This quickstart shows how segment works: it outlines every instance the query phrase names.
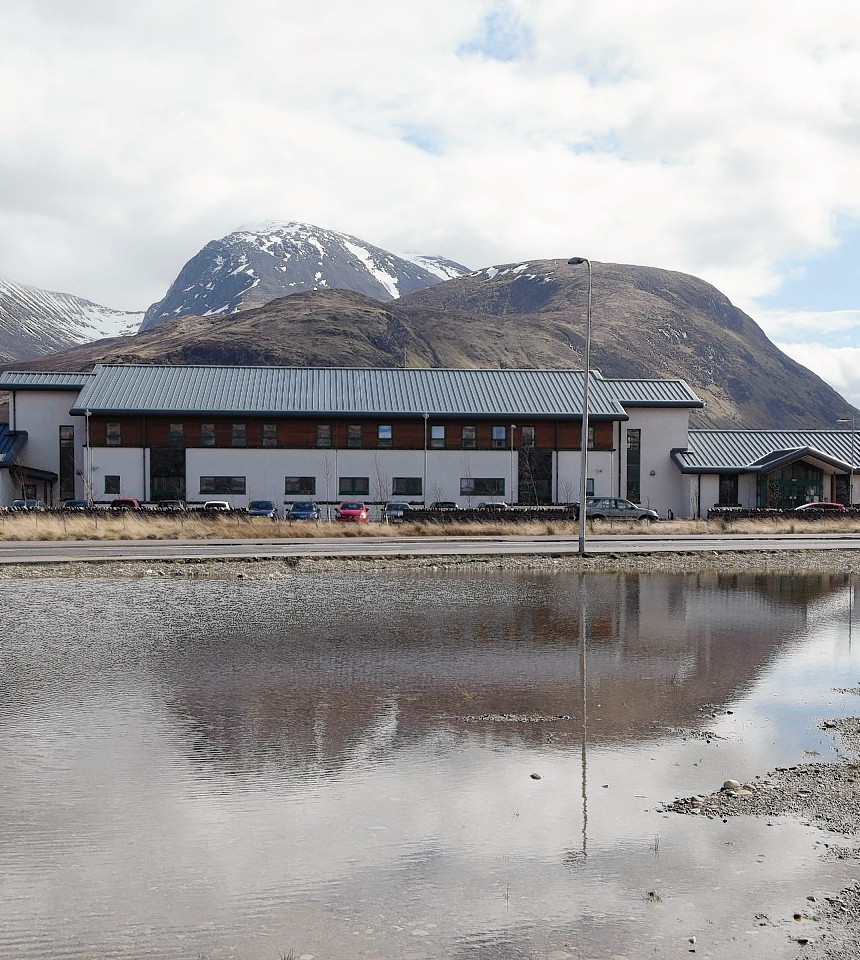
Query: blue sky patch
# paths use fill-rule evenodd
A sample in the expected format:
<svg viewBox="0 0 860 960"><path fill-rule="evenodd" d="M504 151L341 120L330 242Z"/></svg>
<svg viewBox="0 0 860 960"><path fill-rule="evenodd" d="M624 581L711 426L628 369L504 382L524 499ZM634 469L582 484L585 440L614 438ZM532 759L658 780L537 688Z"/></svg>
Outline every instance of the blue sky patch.
<svg viewBox="0 0 860 960"><path fill-rule="evenodd" d="M512 62L526 55L531 47L532 40L531 31L507 4L503 4L485 17L476 36L459 47L458 52L461 56L477 55L501 62Z"/></svg>
<svg viewBox="0 0 860 960"><path fill-rule="evenodd" d="M803 310L860 310L860 223L853 222L838 231L841 240L838 245L820 256L804 260L790 260L781 264L786 278L778 292L768 297L760 297L759 304L768 309Z"/></svg>

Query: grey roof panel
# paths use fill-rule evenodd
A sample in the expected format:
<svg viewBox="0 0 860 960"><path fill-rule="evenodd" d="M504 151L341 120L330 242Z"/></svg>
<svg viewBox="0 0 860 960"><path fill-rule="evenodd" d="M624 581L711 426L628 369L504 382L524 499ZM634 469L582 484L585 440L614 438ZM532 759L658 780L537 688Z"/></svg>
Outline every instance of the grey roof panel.
<svg viewBox="0 0 860 960"><path fill-rule="evenodd" d="M28 436L27 431L10 431L8 423L0 423L0 468L7 468L15 464L17 455L23 448L26 443Z"/></svg>
<svg viewBox="0 0 860 960"><path fill-rule="evenodd" d="M848 430L803 430L781 431L725 430L690 430L688 440L688 447L684 450L673 451L673 457L683 472L702 472L755 471L763 467L773 469L775 454L789 460L796 457L821 455L825 461L849 467L852 459L852 432ZM854 437L853 444L854 470L860 469L860 438Z"/></svg>
<svg viewBox="0 0 860 960"><path fill-rule="evenodd" d="M397 369L98 365L93 378L85 386L71 412L157 413L204 412L223 414L278 413L386 414L390 413L485 416L580 416L584 377L582 371L568 370ZM592 370L589 392L590 417L609 419L627 419L614 385Z"/></svg>
<svg viewBox="0 0 860 960"><path fill-rule="evenodd" d="M703 407L704 403L693 391L685 381L680 379L623 379L617 378L605 381L611 384L616 395L622 404L627 407L636 406L670 406Z"/></svg>
<svg viewBox="0 0 860 960"><path fill-rule="evenodd" d="M62 390L71 390L80 389L94 377L95 373L79 372L33 371L6 371L0 374L0 390L36 389L41 390L51 389Z"/></svg>

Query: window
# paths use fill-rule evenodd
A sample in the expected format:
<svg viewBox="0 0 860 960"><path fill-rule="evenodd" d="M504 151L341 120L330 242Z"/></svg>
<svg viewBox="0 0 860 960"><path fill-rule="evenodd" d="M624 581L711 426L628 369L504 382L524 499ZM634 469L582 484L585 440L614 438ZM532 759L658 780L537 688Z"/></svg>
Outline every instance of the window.
<svg viewBox="0 0 860 960"><path fill-rule="evenodd" d="M738 506L738 474L727 474L719 476L719 506Z"/></svg>
<svg viewBox="0 0 860 960"><path fill-rule="evenodd" d="M392 495L399 496L422 496L422 477L394 477L392 481Z"/></svg>
<svg viewBox="0 0 860 960"><path fill-rule="evenodd" d="M391 425L378 425L378 448L391 448L393 439L393 429Z"/></svg>
<svg viewBox="0 0 860 960"><path fill-rule="evenodd" d="M215 423L201 423L200 428L200 443L202 447L215 447L216 439Z"/></svg>
<svg viewBox="0 0 860 960"><path fill-rule="evenodd" d="M74 438L74 426L68 425L59 425L59 492L62 499L75 498L75 461Z"/></svg>
<svg viewBox="0 0 860 960"><path fill-rule="evenodd" d="M588 449L593 451L595 443L595 429L593 425L589 425L588 432Z"/></svg>
<svg viewBox="0 0 860 960"><path fill-rule="evenodd" d="M278 445L278 429L277 424L266 423L262 427L262 446L270 448L277 447Z"/></svg>
<svg viewBox="0 0 860 960"><path fill-rule="evenodd" d="M330 424L318 424L316 430L316 446L319 448L331 448L332 444L332 429Z"/></svg>
<svg viewBox="0 0 860 960"><path fill-rule="evenodd" d="M242 423L234 423L232 426L232 432L231 445L234 447L245 447L247 444L247 431L246 424Z"/></svg>
<svg viewBox="0 0 860 960"><path fill-rule="evenodd" d="M243 476L200 476L200 494L245 494L246 490L246 478Z"/></svg>
<svg viewBox="0 0 860 960"><path fill-rule="evenodd" d="M503 496L505 493L505 478L475 478L469 477L460 479L460 496Z"/></svg>
<svg viewBox="0 0 860 960"><path fill-rule="evenodd" d="M316 496L316 482L315 477L309 477L289 476L285 478L285 494L293 495Z"/></svg>
<svg viewBox="0 0 860 960"><path fill-rule="evenodd" d="M627 429L626 498L635 503L641 503L641 429Z"/></svg>
<svg viewBox="0 0 860 960"><path fill-rule="evenodd" d="M362 426L353 424L347 426L347 448L361 448L362 444Z"/></svg>
<svg viewBox="0 0 860 960"><path fill-rule="evenodd" d="M170 423L168 427L168 444L171 446L184 446L184 427L183 423Z"/></svg>
<svg viewBox="0 0 860 960"><path fill-rule="evenodd" d="M119 495L121 491L120 475L104 475L104 494Z"/></svg>
<svg viewBox="0 0 860 960"><path fill-rule="evenodd" d="M369 495L369 477L339 477L339 496Z"/></svg>
<svg viewBox="0 0 860 960"><path fill-rule="evenodd" d="M474 449L476 446L476 427L473 425L463 425L461 432L461 447L464 449Z"/></svg>
<svg viewBox="0 0 860 960"><path fill-rule="evenodd" d="M121 426L119 422L107 422L106 427L106 446L117 446L121 445Z"/></svg>
<svg viewBox="0 0 860 960"><path fill-rule="evenodd" d="M491 445L493 449L504 449L506 446L507 434L507 430L505 426L500 426L496 425L492 427L492 441Z"/></svg>
<svg viewBox="0 0 860 960"><path fill-rule="evenodd" d="M528 425L521 428L520 441L521 448L530 449L535 447L536 439L536 428L532 425Z"/></svg>
<svg viewBox="0 0 860 960"><path fill-rule="evenodd" d="M444 449L446 444L445 425L433 425L430 429L430 447L433 449Z"/></svg>

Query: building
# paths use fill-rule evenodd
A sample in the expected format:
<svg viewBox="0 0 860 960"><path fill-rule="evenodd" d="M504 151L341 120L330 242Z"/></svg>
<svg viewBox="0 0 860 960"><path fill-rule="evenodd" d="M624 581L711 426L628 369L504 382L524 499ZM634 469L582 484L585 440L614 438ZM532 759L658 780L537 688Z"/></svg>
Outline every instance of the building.
<svg viewBox="0 0 860 960"><path fill-rule="evenodd" d="M394 498L424 503L445 499L466 506L493 499L532 504L571 502L578 499L584 373L572 370L387 369L116 365L97 365L91 373L13 371L0 374L0 389L10 393L5 459L0 462L0 497L4 503L25 493L55 504L73 496L106 503L118 496L150 501L179 498L198 503L216 497L244 507L250 499L333 501L356 496L380 503ZM589 388L589 491L605 496L623 496L660 512L683 515L688 503L687 485L670 452L687 445L690 411L703 403L682 380L609 380L592 370Z"/></svg>

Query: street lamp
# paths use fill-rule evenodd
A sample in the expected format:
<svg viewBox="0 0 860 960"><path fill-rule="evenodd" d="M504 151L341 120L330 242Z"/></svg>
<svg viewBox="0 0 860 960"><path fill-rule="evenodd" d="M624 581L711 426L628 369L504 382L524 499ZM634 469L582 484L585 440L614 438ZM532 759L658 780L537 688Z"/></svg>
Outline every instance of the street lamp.
<svg viewBox="0 0 860 960"><path fill-rule="evenodd" d="M855 418L844 417L837 420L837 424L850 423L851 427L850 454L850 472L849 477L848 506L850 507L853 503L853 484L855 453Z"/></svg>
<svg viewBox="0 0 860 960"><path fill-rule="evenodd" d="M422 497L425 509L427 504L427 463L428 441L428 427L429 413L424 411L423 415L424 423L424 467L423 476Z"/></svg>
<svg viewBox="0 0 860 960"><path fill-rule="evenodd" d="M589 404L590 350L592 315L592 265L590 259L579 257L570 258L567 264L575 266L586 264L588 268L588 288L584 364L584 380L582 400L580 503L579 504L578 531L579 535L578 552L580 556L585 556L586 502L587 478L587 456L589 425Z"/></svg>

